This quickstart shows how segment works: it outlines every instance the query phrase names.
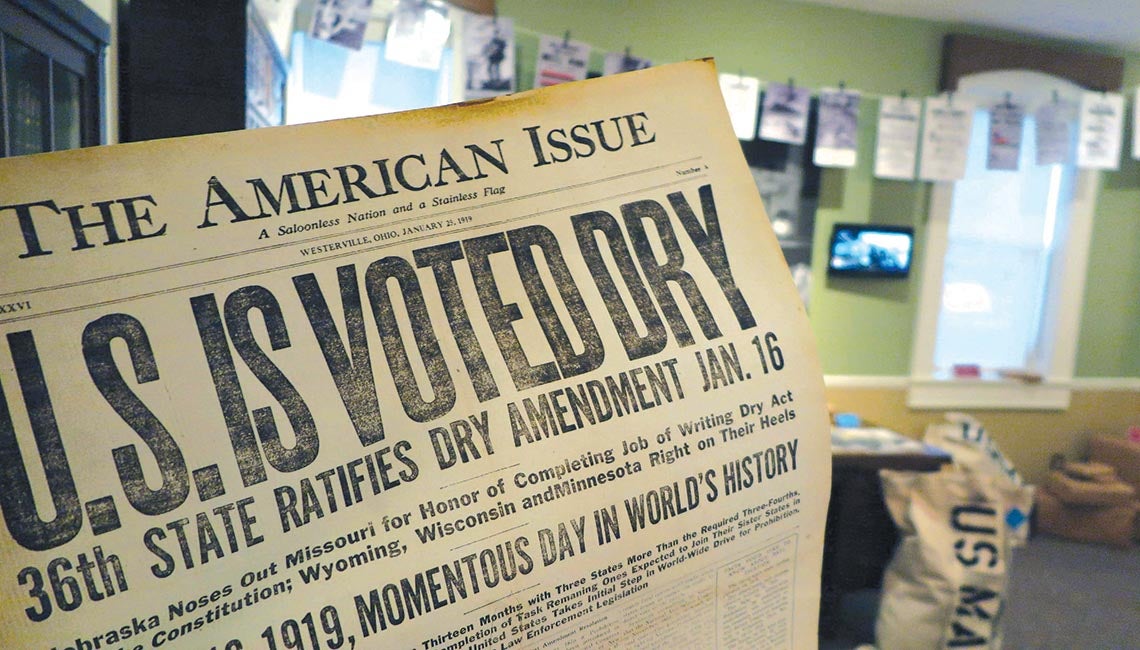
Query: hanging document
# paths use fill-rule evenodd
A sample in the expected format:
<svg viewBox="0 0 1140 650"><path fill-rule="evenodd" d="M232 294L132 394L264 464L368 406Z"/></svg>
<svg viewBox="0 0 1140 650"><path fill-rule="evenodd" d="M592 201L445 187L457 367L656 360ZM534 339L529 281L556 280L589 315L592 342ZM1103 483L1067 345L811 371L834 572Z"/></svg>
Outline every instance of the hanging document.
<svg viewBox="0 0 1140 650"><path fill-rule="evenodd" d="M466 69L465 99L483 98L515 91L515 39L512 19L471 14L464 17L464 42Z"/></svg>
<svg viewBox="0 0 1140 650"><path fill-rule="evenodd" d="M372 11L372 0L317 0L313 9L313 18L309 32L312 38L327 41L354 50L360 50L363 45L364 36Z"/></svg>
<svg viewBox="0 0 1140 650"><path fill-rule="evenodd" d="M590 50L590 46L583 42L546 35L542 35L540 39L534 87L545 87L567 82L586 79Z"/></svg>
<svg viewBox="0 0 1140 650"><path fill-rule="evenodd" d="M831 459L822 377L809 324L719 96L713 63L701 60L438 109L0 160L0 423L0 648L261 649L274 648L815 647Z"/></svg>
<svg viewBox="0 0 1140 650"><path fill-rule="evenodd" d="M1017 171L1020 156L1024 117L1024 107L1007 100L992 107L990 113L990 117L987 160L987 169Z"/></svg>
<svg viewBox="0 0 1140 650"><path fill-rule="evenodd" d="M875 159L875 177L896 180L914 180L920 129L921 100L898 97L885 97L880 100Z"/></svg>
<svg viewBox="0 0 1140 650"><path fill-rule="evenodd" d="M1134 91L1133 102L1133 108L1132 112L1133 118L1133 127L1132 158L1136 160L1140 160L1140 130L1140 112L1137 108L1140 104L1136 103L1140 100L1140 86Z"/></svg>
<svg viewBox="0 0 1140 650"><path fill-rule="evenodd" d="M627 50L623 52L610 52L605 55L603 66L603 75L609 75L644 69L652 66L650 59L634 56Z"/></svg>
<svg viewBox="0 0 1140 650"><path fill-rule="evenodd" d="M814 164L821 167L854 167L857 160L857 143L860 94L855 91L824 89L820 91L816 136L813 157Z"/></svg>
<svg viewBox="0 0 1140 650"><path fill-rule="evenodd" d="M385 59L413 67L435 70L440 68L444 47L450 34L451 22L447 6L441 3L424 0L399 0L390 17L384 49Z"/></svg>
<svg viewBox="0 0 1140 650"><path fill-rule="evenodd" d="M964 176L969 146L974 106L948 95L925 98L921 149L919 164L919 179L926 181L956 181Z"/></svg>
<svg viewBox="0 0 1140 650"><path fill-rule="evenodd" d="M1079 124L1079 138L1077 152L1077 166L1083 169L1110 169L1114 170L1119 168L1122 139L1124 100L1123 95L1115 93L1083 92L1081 98Z"/></svg>
<svg viewBox="0 0 1140 650"><path fill-rule="evenodd" d="M1057 100L1040 106L1035 114L1036 142L1036 163L1040 165L1067 164L1072 159L1073 124L1076 111L1074 105L1068 102Z"/></svg>
<svg viewBox="0 0 1140 650"><path fill-rule="evenodd" d="M760 118L759 137L764 140L801 145L805 142L808 122L811 93L807 87L797 87L789 84L769 83L764 90L763 107Z"/></svg>
<svg viewBox="0 0 1140 650"><path fill-rule="evenodd" d="M750 77L727 74L719 74L719 86L725 103L729 113L733 129L738 139L749 141L754 140L756 136L760 93L759 89L760 83L759 79Z"/></svg>

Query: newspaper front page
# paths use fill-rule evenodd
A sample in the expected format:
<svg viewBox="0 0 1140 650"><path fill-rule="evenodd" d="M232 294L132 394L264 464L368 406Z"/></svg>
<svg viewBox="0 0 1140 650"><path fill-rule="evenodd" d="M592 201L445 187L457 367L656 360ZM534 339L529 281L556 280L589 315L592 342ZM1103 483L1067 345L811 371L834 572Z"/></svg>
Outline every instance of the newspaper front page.
<svg viewBox="0 0 1140 650"><path fill-rule="evenodd" d="M197 137L0 160L0 647L54 650L173 648L244 650L388 648L435 650L527 648L814 648L830 456L821 374L808 323L729 123L712 61L694 61L466 105L345 121Z"/></svg>

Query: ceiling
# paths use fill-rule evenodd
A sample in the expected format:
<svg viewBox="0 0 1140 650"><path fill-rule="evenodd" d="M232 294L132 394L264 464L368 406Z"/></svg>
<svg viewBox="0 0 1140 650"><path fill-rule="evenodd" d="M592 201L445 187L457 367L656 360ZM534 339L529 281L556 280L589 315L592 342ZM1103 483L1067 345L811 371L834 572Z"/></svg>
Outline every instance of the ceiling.
<svg viewBox="0 0 1140 650"><path fill-rule="evenodd" d="M1018 32L1070 40L1083 41L1140 52L1140 1L1133 0L795 0L800 2L846 8L884 14L996 27Z"/></svg>

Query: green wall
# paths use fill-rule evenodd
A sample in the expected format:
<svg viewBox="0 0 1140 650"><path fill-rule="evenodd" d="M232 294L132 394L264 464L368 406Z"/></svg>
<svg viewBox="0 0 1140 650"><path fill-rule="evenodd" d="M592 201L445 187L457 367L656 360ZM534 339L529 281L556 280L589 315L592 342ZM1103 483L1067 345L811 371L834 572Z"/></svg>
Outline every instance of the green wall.
<svg viewBox="0 0 1140 650"><path fill-rule="evenodd" d="M879 107L874 97L907 91L912 97L936 94L944 34L971 33L1025 40L1024 36L951 24L884 16L775 0L742 0L699 2L688 0L635 0L620 3L600 0L498 0L499 14L515 18L520 86L529 88L533 80L538 34L570 35L603 51L631 51L659 63L713 56L721 70L777 82L793 78L796 84L816 88L844 83L869 95L862 110L859 165L851 170L823 170L813 260L825 259L826 238L837 220L914 225L917 235L916 265L921 269L929 190L928 183L873 180L874 118ZM1104 173L1094 224L1086 300L1078 349L1077 374L1082 377L1140 377L1140 163L1127 159L1119 172ZM818 271L812 293L810 313L825 373L848 375L908 375L921 272L904 282L865 282L830 279ZM1125 92L1140 84L1140 54L1055 41L1036 41L1048 46L1125 56ZM594 52L590 70L601 70L601 52Z"/></svg>

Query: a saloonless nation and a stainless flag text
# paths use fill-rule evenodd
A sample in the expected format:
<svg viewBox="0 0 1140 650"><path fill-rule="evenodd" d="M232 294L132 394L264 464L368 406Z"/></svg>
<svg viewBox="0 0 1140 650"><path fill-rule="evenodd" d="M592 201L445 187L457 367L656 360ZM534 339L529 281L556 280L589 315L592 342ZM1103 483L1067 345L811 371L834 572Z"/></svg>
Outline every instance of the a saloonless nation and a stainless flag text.
<svg viewBox="0 0 1140 650"><path fill-rule="evenodd" d="M695 61L459 106L336 122L196 137L0 160L0 625L0 646L40 649L143 648L283 649L288 648L801 648L814 646L830 457L821 374L808 323L728 121L712 61Z"/></svg>

